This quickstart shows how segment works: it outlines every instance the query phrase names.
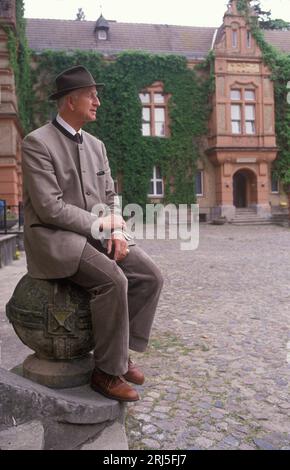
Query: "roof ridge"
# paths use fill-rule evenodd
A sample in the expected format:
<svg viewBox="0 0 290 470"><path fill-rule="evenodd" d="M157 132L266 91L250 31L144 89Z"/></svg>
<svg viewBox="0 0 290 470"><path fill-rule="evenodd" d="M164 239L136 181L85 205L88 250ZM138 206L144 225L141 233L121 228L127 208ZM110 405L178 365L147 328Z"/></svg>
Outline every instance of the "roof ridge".
<svg viewBox="0 0 290 470"><path fill-rule="evenodd" d="M213 29L217 29L217 27L215 26L210 26L180 25L172 24L160 23L128 22L124 22L112 20L107 20L110 24L119 25L134 25L157 26L174 27L187 28L192 28L208 30ZM50 21L67 22L71 22L75 23L77 20L73 19L69 19L49 18L31 18L29 17L24 19L27 21L31 20ZM85 20L80 22L78 22L83 24L90 23L96 23L97 20Z"/></svg>

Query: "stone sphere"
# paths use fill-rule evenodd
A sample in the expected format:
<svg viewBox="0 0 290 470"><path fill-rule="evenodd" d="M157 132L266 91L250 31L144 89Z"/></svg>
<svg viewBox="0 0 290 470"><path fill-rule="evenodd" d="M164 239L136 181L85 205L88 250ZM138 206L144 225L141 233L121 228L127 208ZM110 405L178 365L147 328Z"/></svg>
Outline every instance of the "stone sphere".
<svg viewBox="0 0 290 470"><path fill-rule="evenodd" d="M18 283L11 298L6 306L6 314L13 326L16 333L23 343L33 350L39 359L58 360L67 360L83 358L94 348L90 307L90 294L82 288L67 280L42 280L31 278L27 273Z"/></svg>

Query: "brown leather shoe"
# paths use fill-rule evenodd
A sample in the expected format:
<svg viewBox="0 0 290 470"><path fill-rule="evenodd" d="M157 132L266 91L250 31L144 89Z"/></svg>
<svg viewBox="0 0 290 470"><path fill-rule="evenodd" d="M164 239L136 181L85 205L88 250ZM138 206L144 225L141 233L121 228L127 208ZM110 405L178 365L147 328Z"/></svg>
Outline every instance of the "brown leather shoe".
<svg viewBox="0 0 290 470"><path fill-rule="evenodd" d="M127 373L122 376L128 381L137 385L141 385L145 382L145 377L142 371L138 368L136 364L134 364L132 360L129 357L128 365L128 369Z"/></svg>
<svg viewBox="0 0 290 470"><path fill-rule="evenodd" d="M112 399L125 402L138 401L140 398L138 394L131 386L126 383L122 377L110 375L96 368L95 368L92 374L91 381L90 385L93 390L100 393L106 397Z"/></svg>

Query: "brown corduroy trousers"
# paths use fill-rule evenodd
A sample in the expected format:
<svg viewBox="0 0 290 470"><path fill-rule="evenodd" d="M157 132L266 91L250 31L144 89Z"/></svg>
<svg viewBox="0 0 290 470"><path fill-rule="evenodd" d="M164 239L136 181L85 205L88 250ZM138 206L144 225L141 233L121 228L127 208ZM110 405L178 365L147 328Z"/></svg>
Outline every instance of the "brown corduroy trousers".
<svg viewBox="0 0 290 470"><path fill-rule="evenodd" d="M92 317L92 321L95 344L94 355L96 367L109 374L116 375L122 375L127 373L129 349L140 352L144 352L147 346L156 309L163 283L163 278L159 269L145 252L135 245L129 247L130 251L124 260L116 262L108 257L99 241L86 243L80 262L78 271L70 278L72 281L90 291L92 296L90 305Z"/></svg>

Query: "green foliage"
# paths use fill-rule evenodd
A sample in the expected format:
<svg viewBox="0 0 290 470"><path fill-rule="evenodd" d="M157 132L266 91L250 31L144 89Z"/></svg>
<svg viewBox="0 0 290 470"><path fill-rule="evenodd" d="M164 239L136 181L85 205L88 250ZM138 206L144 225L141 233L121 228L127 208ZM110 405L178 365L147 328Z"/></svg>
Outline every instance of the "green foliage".
<svg viewBox="0 0 290 470"><path fill-rule="evenodd" d="M76 16L76 20L79 21L83 21L87 18L85 18L85 14L82 8L78 8L78 11Z"/></svg>
<svg viewBox="0 0 290 470"><path fill-rule="evenodd" d="M8 47L10 62L14 72L18 102L20 119L24 132L28 132L31 128L31 99L32 93L30 71L30 52L27 43L25 32L24 7L24 0L16 0L16 32L10 27L5 27L5 30L8 36Z"/></svg>
<svg viewBox="0 0 290 470"><path fill-rule="evenodd" d="M238 0L237 3L237 8L240 13L244 13L248 11L248 6L249 8L248 1L246 0Z"/></svg>
<svg viewBox="0 0 290 470"><path fill-rule="evenodd" d="M274 165L274 169L277 177L280 177L285 186L290 185L290 105L287 101L287 95L289 91L287 87L290 80L290 56L282 53L266 42L263 33L259 28L255 22L248 18L252 33L256 40L258 45L262 51L264 63L269 67L272 73L272 79L274 83L275 103L275 120L278 151L278 157Z"/></svg>
<svg viewBox="0 0 290 470"><path fill-rule="evenodd" d="M114 61L108 62L94 52L76 51L72 53L46 51L37 58L37 67L33 75L34 88L38 97L33 106L33 116L38 118L35 122L36 126L45 123L57 111L46 99L54 77L61 71L68 67L79 64L86 66L97 80L106 84L101 96L101 105L96 122L90 123L85 127L89 132L103 140L107 148L113 175L122 174L122 194L125 204L133 201L142 205L147 203L148 186L154 165L160 166L167 182L165 198L166 202L183 203L195 203L194 179L196 162L199 156L199 139L207 133L207 125L209 117L209 97L212 81L208 78L209 74L205 77L188 68L186 59L180 56L152 55L145 53L128 52L118 55ZM142 137L142 108L139 96L141 90L158 81L164 83L164 93L169 94L170 138ZM174 186L169 184L174 178ZM203 68L209 68L207 62Z"/></svg>
<svg viewBox="0 0 290 470"><path fill-rule="evenodd" d="M290 23L285 21L282 19L270 19L268 20L259 22L262 29L279 30L290 30Z"/></svg>

